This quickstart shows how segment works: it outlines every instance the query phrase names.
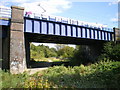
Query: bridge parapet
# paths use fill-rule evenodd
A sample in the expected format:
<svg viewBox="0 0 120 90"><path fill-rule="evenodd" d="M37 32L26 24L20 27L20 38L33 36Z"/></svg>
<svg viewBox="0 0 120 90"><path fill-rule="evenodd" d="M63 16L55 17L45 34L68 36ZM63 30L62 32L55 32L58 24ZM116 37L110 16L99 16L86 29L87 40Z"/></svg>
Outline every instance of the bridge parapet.
<svg viewBox="0 0 120 90"><path fill-rule="evenodd" d="M0 18L3 19L7 18L11 18L11 8L5 7L0 7Z"/></svg>
<svg viewBox="0 0 120 90"><path fill-rule="evenodd" d="M4 7L0 7L0 25L2 25L6 26L10 25L11 12L11 8Z"/></svg>

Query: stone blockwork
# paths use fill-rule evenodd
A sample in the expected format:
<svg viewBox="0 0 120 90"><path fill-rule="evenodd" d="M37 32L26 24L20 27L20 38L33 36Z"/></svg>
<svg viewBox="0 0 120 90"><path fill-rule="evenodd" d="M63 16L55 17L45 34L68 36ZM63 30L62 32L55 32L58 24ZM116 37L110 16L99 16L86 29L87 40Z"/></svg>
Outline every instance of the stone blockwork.
<svg viewBox="0 0 120 90"><path fill-rule="evenodd" d="M12 8L12 15L10 29L10 72L14 74L16 74L24 72L26 68L26 64L25 51L25 47L24 34L24 30L23 32L24 28L24 15L23 17L24 13L24 8L19 7L15 6L10 7Z"/></svg>
<svg viewBox="0 0 120 90"><path fill-rule="evenodd" d="M118 28L114 28L115 32L115 41L120 43L120 29Z"/></svg>
<svg viewBox="0 0 120 90"><path fill-rule="evenodd" d="M101 54L101 51L103 48L104 43L94 43L90 45L81 45L81 51L82 51L84 56L83 56L86 61L88 62L92 62L96 61Z"/></svg>

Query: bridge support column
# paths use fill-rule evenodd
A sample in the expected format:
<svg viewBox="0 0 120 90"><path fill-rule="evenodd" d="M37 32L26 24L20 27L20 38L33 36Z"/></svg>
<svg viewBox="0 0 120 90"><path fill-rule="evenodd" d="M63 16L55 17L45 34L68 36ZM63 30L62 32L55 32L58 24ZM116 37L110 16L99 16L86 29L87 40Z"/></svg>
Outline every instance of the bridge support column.
<svg viewBox="0 0 120 90"><path fill-rule="evenodd" d="M24 72L26 68L26 62L25 53L25 49L24 34L24 15L23 17L24 13L24 9L25 8L14 6L11 7L12 11L12 15L10 29L10 71L12 74L16 74Z"/></svg>
<svg viewBox="0 0 120 90"><path fill-rule="evenodd" d="M115 35L114 39L115 38L116 43L120 43L120 29L118 28L114 28Z"/></svg>

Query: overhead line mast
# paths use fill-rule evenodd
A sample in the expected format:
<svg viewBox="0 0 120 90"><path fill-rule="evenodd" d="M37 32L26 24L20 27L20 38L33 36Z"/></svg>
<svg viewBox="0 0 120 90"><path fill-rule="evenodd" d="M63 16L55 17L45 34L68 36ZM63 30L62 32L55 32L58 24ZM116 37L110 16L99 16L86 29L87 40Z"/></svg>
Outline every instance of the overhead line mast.
<svg viewBox="0 0 120 90"><path fill-rule="evenodd" d="M43 10L45 12L41 12L44 13L47 11L40 5L42 4L38 4L38 6L40 6Z"/></svg>

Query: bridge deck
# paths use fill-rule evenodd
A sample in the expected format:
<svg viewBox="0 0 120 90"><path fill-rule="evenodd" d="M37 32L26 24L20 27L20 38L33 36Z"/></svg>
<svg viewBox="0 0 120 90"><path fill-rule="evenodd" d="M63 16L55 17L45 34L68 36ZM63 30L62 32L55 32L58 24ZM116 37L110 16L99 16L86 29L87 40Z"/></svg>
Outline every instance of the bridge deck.
<svg viewBox="0 0 120 90"><path fill-rule="evenodd" d="M64 18L54 17L50 16L38 15L35 14L31 17L33 18L28 17L24 16L24 25L25 29L24 30L25 33L38 34L51 35L60 36L69 37L88 39L94 40L109 41L113 41L114 39L114 33L116 32L109 30L111 29L100 28L93 26L92 28L91 26L87 24L83 25L84 24L80 22L82 21L80 21ZM0 14L1 13L0 17L3 17L1 18L0 19L0 25L9 26L10 26L11 10L10 8L0 8L1 10Z"/></svg>
<svg viewBox="0 0 120 90"><path fill-rule="evenodd" d="M114 32L102 30L88 27L75 25L71 24L70 24L59 22L50 21L46 20L31 18L25 17L24 20L24 28L25 26L24 31L26 33L36 34L51 35L61 36L68 37L80 38L83 39L81 38L86 39L99 40L106 41L113 41L114 39ZM9 18L5 19L1 18L3 19L0 19L0 25L9 26L10 24L10 20Z"/></svg>
<svg viewBox="0 0 120 90"><path fill-rule="evenodd" d="M0 18L0 25L9 26L10 24L10 19L8 18Z"/></svg>

